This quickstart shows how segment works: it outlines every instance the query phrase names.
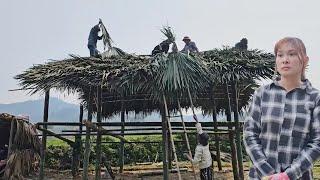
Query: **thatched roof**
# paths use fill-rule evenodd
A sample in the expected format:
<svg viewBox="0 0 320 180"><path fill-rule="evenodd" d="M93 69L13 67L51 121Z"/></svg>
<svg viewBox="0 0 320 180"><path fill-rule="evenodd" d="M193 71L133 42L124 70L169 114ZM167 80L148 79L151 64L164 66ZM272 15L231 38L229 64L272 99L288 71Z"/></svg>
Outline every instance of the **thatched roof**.
<svg viewBox="0 0 320 180"><path fill-rule="evenodd" d="M190 104L187 98L187 88L189 88L194 99L194 103L196 107L200 107L207 112L210 112L211 104L210 98L211 98L210 92L215 86L217 106L218 111L225 109L226 103L226 87L224 84L229 84L233 82L237 82L240 92L240 108L246 105L254 90L254 80L261 78L271 78L273 74L274 64L274 59L273 55L257 50L240 51L232 48L226 47L222 49L215 49L190 56L177 52L166 54L160 54L154 57L132 55L116 56L101 58L72 56L68 59L57 61L51 61L45 64L35 65L15 77L20 83L22 89L28 90L32 93L49 89L54 88L62 91L67 90L70 92L80 92L82 100L86 103L90 87L95 94L97 87L102 87L103 91L103 112L105 116L111 115L121 110L122 105L126 111L144 112L159 111L162 106L160 99L163 93L169 98L169 109L176 109L176 103L174 99L179 98L183 107L189 107Z"/></svg>

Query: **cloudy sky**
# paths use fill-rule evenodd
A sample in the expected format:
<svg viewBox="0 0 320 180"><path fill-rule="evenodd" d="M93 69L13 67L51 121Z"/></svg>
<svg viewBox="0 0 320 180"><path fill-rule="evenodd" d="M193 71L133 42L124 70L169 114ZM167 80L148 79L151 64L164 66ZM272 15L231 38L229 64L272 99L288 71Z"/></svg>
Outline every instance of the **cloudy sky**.
<svg viewBox="0 0 320 180"><path fill-rule="evenodd" d="M94 0L53 0L36 0L28 1L6 0L0 2L0 17L1 21L0 36L1 41L0 46L1 55L0 76L0 103L9 103L42 98L42 93L31 96L25 92L19 91L12 92L7 90L19 88L18 83L13 77L35 64L41 64L47 62L51 59L57 60L67 58L69 53L88 57L89 52L86 46L88 34L92 26L98 23L98 18L102 19L117 46L130 53L149 54L155 45L164 38L159 31L163 24L172 26L177 37L179 49L183 47L182 37L187 34L196 42L200 50L208 50L214 48L220 48L224 45L232 46L244 36L250 41L248 45L251 50L257 48L271 53L276 41L286 36L295 36L300 38L305 42L310 60L310 64L307 76L315 87L320 89L320 20L320 1L314 0L305 1L295 0L268 0L264 1L248 0L202 0L198 1L190 0ZM53 95L69 102L77 102L75 95L69 96L65 93L54 92Z"/></svg>

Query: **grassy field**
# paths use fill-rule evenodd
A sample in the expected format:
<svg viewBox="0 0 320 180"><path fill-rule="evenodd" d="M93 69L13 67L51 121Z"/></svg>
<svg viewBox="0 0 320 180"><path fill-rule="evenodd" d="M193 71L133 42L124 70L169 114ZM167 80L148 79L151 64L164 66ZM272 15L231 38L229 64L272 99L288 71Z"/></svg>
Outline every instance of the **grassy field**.
<svg viewBox="0 0 320 180"><path fill-rule="evenodd" d="M137 165L135 164L131 165L127 165L124 167L125 173L117 176L121 179L120 177L124 178L131 177L136 177L141 179L141 174L143 174L143 172L147 172L153 170L161 170L163 164L159 163L155 163L151 165ZM218 172L217 165L215 165L215 172L217 173L218 179L222 179L226 178L227 179L232 178L232 171L231 164L229 163L223 163L223 170L222 172ZM58 139L54 138L49 138L47 144L47 146L62 146L67 147L70 146L66 143ZM316 179L320 180L320 161L317 161L314 165L313 171L314 175L314 179ZM246 173L247 175L250 164L247 162L244 163L245 175ZM186 162L183 162L182 165L183 168L189 168L189 171L191 166L191 165ZM161 136L156 136L152 137L148 137L158 141L162 140L161 139ZM137 136L129 136L125 138L128 139L135 139L136 141ZM190 176L188 175L192 176L192 174L184 173L184 177ZM118 169L116 166L114 169L116 172ZM155 177L151 179L158 179L156 178L160 176L155 176ZM174 176L176 175L171 175Z"/></svg>

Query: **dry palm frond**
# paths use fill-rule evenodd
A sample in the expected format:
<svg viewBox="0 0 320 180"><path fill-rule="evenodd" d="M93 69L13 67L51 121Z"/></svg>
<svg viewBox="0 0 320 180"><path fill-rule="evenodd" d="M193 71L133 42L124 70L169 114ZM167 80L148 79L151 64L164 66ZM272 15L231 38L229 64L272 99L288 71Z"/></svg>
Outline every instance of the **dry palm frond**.
<svg viewBox="0 0 320 180"><path fill-rule="evenodd" d="M105 50L107 46L108 48L109 50L112 46L112 42L113 42L106 28L102 22L101 18L100 20L99 18L100 25L102 32L103 38L104 48Z"/></svg>
<svg viewBox="0 0 320 180"><path fill-rule="evenodd" d="M160 31L166 36L168 40L172 43L175 41L175 36L171 28L172 27L166 26L164 26Z"/></svg>
<svg viewBox="0 0 320 180"><path fill-rule="evenodd" d="M106 51L101 54L101 55L103 59L108 58L110 58L120 56L124 56L128 55L128 54L119 48L115 47L111 47Z"/></svg>

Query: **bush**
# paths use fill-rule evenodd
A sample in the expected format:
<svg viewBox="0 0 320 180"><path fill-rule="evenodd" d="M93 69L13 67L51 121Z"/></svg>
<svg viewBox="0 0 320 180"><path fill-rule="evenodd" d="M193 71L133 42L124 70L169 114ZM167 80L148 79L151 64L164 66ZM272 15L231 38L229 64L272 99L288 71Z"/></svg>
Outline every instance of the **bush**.
<svg viewBox="0 0 320 180"><path fill-rule="evenodd" d="M156 141L161 143L125 143L124 150L124 164L132 164L144 162L162 162L162 139L161 135L153 135L151 136L128 136L125 138L132 142L138 141L141 142L152 142ZM57 169L61 170L66 169L71 169L72 155L72 148L65 143L50 143L49 141L50 146L48 146L47 151L47 155L46 162L49 168ZM108 136L109 137L103 137L102 142L117 142L115 143L105 143L101 145L102 153L107 164L111 164L111 166L118 166L120 161L119 155L120 145L119 140ZM179 161L187 159L182 154L188 152L186 144L185 142L180 143L176 142L175 145ZM190 147L193 154L197 144L196 137L196 133L189 133L188 136ZM220 147L222 152L231 152L230 144L228 140L223 137L224 141L220 141ZM95 143L91 143L91 152L89 157L91 165L95 165L96 151ZM210 149L214 151L215 149L214 136L210 134ZM184 134L178 134L174 136L174 141L184 141ZM81 159L83 159L85 143L83 138L83 148L81 152ZM95 139L91 139L91 142L95 142ZM80 167L84 161L81 161Z"/></svg>

